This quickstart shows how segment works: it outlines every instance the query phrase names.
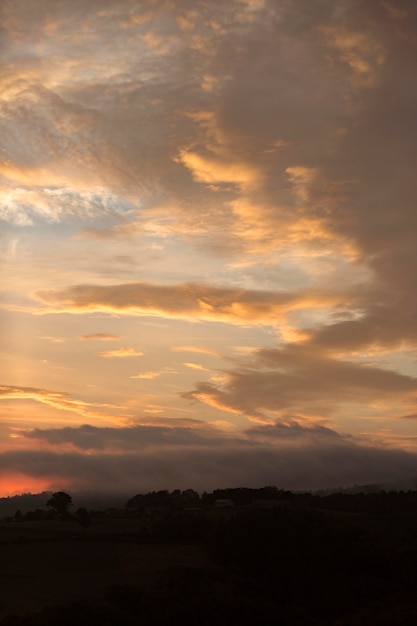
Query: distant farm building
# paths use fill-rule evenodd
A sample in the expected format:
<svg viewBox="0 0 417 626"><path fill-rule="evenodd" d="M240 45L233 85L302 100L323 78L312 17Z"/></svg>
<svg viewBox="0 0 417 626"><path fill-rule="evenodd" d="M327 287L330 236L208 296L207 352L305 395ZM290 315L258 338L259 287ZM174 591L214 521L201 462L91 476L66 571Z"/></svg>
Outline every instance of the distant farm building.
<svg viewBox="0 0 417 626"><path fill-rule="evenodd" d="M232 500L228 499L216 499L214 503L215 508L230 508L234 507L234 503Z"/></svg>

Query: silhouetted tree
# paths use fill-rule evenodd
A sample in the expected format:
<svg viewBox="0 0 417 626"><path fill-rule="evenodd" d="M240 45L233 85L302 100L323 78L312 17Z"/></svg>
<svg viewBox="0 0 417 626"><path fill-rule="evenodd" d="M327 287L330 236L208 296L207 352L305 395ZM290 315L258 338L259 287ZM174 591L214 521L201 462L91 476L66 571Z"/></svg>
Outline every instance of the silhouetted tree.
<svg viewBox="0 0 417 626"><path fill-rule="evenodd" d="M23 517L20 509L17 509L17 510L13 518L13 520L17 522L22 521Z"/></svg>
<svg viewBox="0 0 417 626"><path fill-rule="evenodd" d="M80 525L84 528L88 528L91 524L91 522L89 514L86 508L84 507L80 507L76 512L76 516Z"/></svg>
<svg viewBox="0 0 417 626"><path fill-rule="evenodd" d="M199 494L195 491L192 489L187 489L181 492L181 503L185 506L195 506L199 504L200 500Z"/></svg>
<svg viewBox="0 0 417 626"><path fill-rule="evenodd" d="M46 503L48 507L52 507L58 514L64 517L68 516L68 509L72 504L72 499L70 495L65 492L60 491L53 494L51 498Z"/></svg>
<svg viewBox="0 0 417 626"><path fill-rule="evenodd" d="M144 506L144 496L141 494L137 494L128 500L125 506L126 506L127 509L134 510L138 512L143 510Z"/></svg>
<svg viewBox="0 0 417 626"><path fill-rule="evenodd" d="M29 511L25 513L24 518L23 516L24 521L38 521L46 518L46 512L42 510L38 509L34 511Z"/></svg>

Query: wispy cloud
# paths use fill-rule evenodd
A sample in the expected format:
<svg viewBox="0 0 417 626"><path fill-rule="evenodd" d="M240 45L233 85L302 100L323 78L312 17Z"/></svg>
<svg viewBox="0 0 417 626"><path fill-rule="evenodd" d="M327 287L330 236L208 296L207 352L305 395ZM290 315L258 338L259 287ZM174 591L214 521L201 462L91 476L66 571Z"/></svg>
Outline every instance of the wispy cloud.
<svg viewBox="0 0 417 626"><path fill-rule="evenodd" d="M113 357L117 358L134 357L143 356L144 353L133 348L129 347L122 347L115 350L105 351L98 353L98 356L105 358L113 358Z"/></svg>
<svg viewBox="0 0 417 626"><path fill-rule="evenodd" d="M70 395L64 392L29 387L9 386L4 385L0 387L0 401L5 400L30 400L51 406L57 409L77 414L80 417L88 418L95 417L101 417L111 421L111 414L120 407L108 403L90 402L71 397Z"/></svg>
<svg viewBox="0 0 417 626"><path fill-rule="evenodd" d="M163 375L169 375L178 374L178 372L175 368L171 367L164 367L159 370L151 371L144 371L134 375L129 376L132 379L147 379L151 380L159 377Z"/></svg>
<svg viewBox="0 0 417 626"><path fill-rule="evenodd" d="M151 380L156 378L160 376L164 372L160 371L145 371L147 372L142 372L135 375L130 376L131 379L147 379Z"/></svg>
<svg viewBox="0 0 417 626"><path fill-rule="evenodd" d="M200 346L174 346L170 349L175 352L188 352L201 354L205 354L210 356L214 356L219 358L223 358L223 355L209 348L204 347Z"/></svg>
<svg viewBox="0 0 417 626"><path fill-rule="evenodd" d="M93 334L82 335L80 338L87 341L111 341L120 339L121 338L117 335L110 334L106 333L91 333Z"/></svg>
<svg viewBox="0 0 417 626"><path fill-rule="evenodd" d="M185 362L181 364L188 368L197 370L202 371L210 371L202 365L198 363L189 362Z"/></svg>
<svg viewBox="0 0 417 626"><path fill-rule="evenodd" d="M66 339L60 337L56 337L44 336L39 338L42 339L43 339L51 342L56 344L65 343Z"/></svg>

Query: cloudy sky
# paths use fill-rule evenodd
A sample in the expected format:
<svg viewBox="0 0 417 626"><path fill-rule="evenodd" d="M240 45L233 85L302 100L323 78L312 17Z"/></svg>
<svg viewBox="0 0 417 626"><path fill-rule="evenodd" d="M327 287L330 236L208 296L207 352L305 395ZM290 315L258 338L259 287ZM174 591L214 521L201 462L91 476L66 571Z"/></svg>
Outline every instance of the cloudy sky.
<svg viewBox="0 0 417 626"><path fill-rule="evenodd" d="M291 489L312 489L357 483L417 480L417 175L417 4L412 0L108 0L5 0L1 3L0 182L1 292L0 495L48 489L91 489L132 492L160 489L274 485Z"/></svg>

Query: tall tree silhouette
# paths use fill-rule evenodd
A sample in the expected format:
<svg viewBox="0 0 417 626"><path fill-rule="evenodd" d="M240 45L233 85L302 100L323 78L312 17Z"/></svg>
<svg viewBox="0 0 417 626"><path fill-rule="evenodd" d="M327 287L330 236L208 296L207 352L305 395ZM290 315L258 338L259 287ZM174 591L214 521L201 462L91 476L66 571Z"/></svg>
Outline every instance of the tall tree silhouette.
<svg viewBox="0 0 417 626"><path fill-rule="evenodd" d="M52 507L57 513L63 517L68 516L68 509L72 504L72 499L70 495L63 491L59 491L54 493L50 499L46 503L48 507Z"/></svg>

